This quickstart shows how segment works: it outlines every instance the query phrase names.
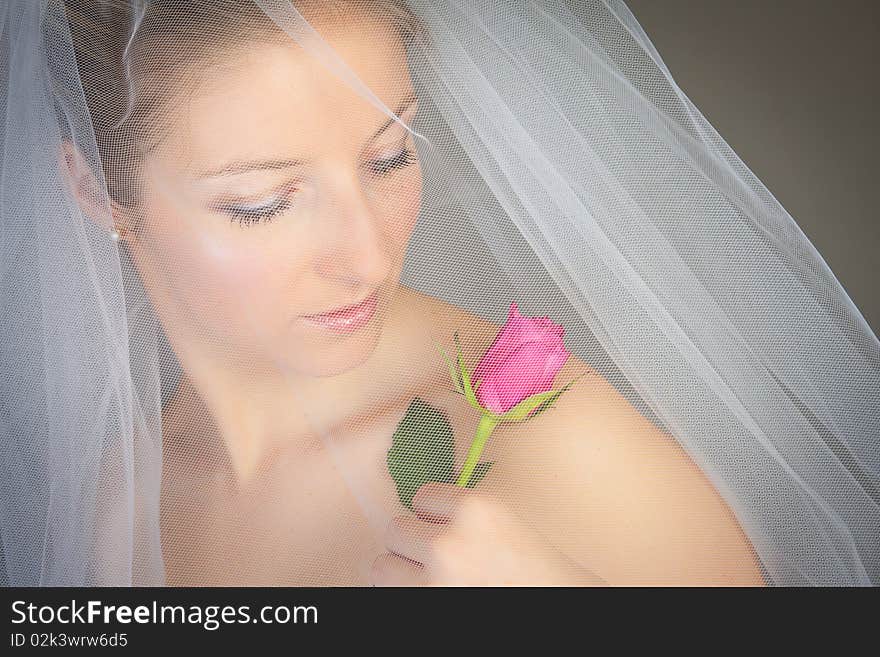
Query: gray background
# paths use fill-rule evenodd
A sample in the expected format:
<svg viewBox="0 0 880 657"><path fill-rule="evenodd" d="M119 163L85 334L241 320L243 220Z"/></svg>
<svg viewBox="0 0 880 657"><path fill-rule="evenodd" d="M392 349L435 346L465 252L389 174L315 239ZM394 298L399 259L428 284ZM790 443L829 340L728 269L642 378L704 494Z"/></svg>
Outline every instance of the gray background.
<svg viewBox="0 0 880 657"><path fill-rule="evenodd" d="M880 43L880 2L870 0L625 0L668 66L678 84L746 164L772 192L815 245L876 334L880 334L880 294L877 287L880 231L874 194L880 172L878 126Z"/></svg>

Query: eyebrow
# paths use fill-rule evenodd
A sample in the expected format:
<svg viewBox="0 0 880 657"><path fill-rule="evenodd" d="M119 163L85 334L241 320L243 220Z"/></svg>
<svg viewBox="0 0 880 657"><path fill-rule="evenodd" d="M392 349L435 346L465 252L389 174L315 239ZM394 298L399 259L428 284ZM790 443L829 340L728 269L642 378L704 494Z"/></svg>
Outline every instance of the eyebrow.
<svg viewBox="0 0 880 657"><path fill-rule="evenodd" d="M216 169L200 171L196 174L197 178L208 178L233 175L256 170L276 170L296 167L305 164L307 160L295 159L259 159L261 160L235 161ZM411 93L398 107L394 113L397 118L406 111L418 98ZM395 122L395 118L389 118L382 125L369 139L372 140L379 136Z"/></svg>
<svg viewBox="0 0 880 657"><path fill-rule="evenodd" d="M394 112L395 117L398 117L406 111L418 98L413 94L410 94L398 107ZM370 138L370 140L374 139L384 132L387 129L395 122L393 117L386 120L386 121Z"/></svg>

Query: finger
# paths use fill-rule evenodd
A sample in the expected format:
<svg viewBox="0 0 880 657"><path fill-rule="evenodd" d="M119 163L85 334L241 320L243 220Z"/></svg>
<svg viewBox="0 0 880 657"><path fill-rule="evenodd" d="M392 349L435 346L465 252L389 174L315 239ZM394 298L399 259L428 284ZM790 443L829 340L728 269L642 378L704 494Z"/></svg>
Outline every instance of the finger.
<svg viewBox="0 0 880 657"><path fill-rule="evenodd" d="M374 560L370 572L370 583L374 586L423 586L428 582L423 566L396 555L389 553L383 553Z"/></svg>
<svg viewBox="0 0 880 657"><path fill-rule="evenodd" d="M391 552L424 565L431 559L431 544L439 532L437 527L411 516L397 516L391 520L387 528L384 540L385 547Z"/></svg>
<svg viewBox="0 0 880 657"><path fill-rule="evenodd" d="M412 499L412 506L414 511L419 518L430 522L444 522L452 519L458 506L469 494L469 490L453 484L434 482L428 482L421 486Z"/></svg>

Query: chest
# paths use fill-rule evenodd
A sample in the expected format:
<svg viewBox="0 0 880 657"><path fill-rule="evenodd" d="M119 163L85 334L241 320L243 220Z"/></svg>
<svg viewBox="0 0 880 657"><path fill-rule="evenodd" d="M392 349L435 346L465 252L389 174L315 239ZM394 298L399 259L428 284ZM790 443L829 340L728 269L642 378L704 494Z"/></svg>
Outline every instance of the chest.
<svg viewBox="0 0 880 657"><path fill-rule="evenodd" d="M206 463L197 468L192 459L176 459L170 454L164 465L161 523L163 548L169 585L333 585L360 586L369 584L369 571L375 557L387 550L383 544L385 528L395 515L410 514L399 501L395 484L387 472L386 456L393 434L408 408L410 395L374 418L350 422L325 440L324 449L306 456L281 452L246 488L237 487L231 473ZM456 467L462 464L478 419L471 408L443 392L421 390L418 396L442 411L454 429Z"/></svg>

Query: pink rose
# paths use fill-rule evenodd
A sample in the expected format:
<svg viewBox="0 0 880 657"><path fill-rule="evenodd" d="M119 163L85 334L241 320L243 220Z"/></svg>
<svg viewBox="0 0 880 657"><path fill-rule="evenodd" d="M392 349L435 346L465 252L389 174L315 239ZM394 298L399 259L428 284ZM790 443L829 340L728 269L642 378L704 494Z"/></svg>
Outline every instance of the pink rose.
<svg viewBox="0 0 880 657"><path fill-rule="evenodd" d="M472 373L471 378L474 386L481 381L475 395L481 406L496 414L504 413L527 397L551 390L556 376L570 356L563 343L564 328L554 323L547 317L525 317L519 314L516 302L512 302L506 322Z"/></svg>

